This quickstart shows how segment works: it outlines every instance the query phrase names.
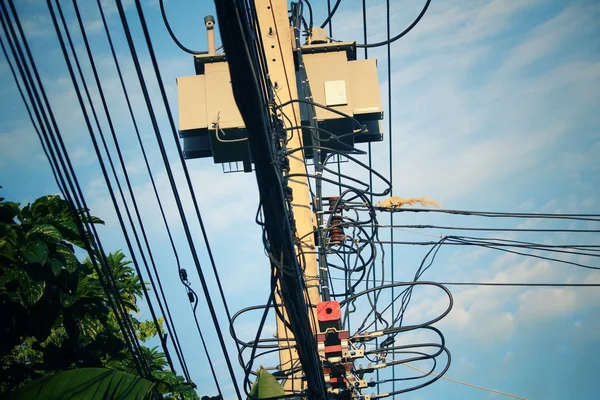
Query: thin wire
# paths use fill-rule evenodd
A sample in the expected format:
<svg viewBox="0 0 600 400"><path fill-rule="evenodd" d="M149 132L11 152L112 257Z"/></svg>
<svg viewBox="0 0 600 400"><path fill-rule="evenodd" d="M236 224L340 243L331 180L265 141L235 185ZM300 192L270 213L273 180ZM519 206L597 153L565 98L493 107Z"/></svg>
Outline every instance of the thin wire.
<svg viewBox="0 0 600 400"><path fill-rule="evenodd" d="M593 283L530 283L508 282L437 282L444 285L455 286L470 286L513 287L600 287L600 283L595 284Z"/></svg>
<svg viewBox="0 0 600 400"><path fill-rule="evenodd" d="M375 209L394 212L437 213L444 213L458 215L476 216L494 218L518 218L541 219L557 219L576 220L600 222L600 214L570 214L558 213L554 214L550 213L524 213L502 212L477 211L463 210L438 209L422 208L395 208L375 207Z"/></svg>
<svg viewBox="0 0 600 400"><path fill-rule="evenodd" d="M151 287L156 287L145 256L121 185L100 124L99 119L84 76L81 67L60 3L56 1L57 8L77 69L99 133L124 207L138 248L150 280ZM76 2L72 1L94 77L105 113L116 148L139 224L155 270L153 258L129 178L118 142L104 93L101 86L98 74ZM175 372L171 356L161 331L156 312L150 298L146 285L141 286L156 329L159 335L163 350L170 368ZM134 266L141 282L144 280L130 240L129 235L123 222L122 214L117 203L113 197L113 204L117 213L131 256ZM174 340L177 334L166 319L167 330L173 334L171 338L181 365L185 369L177 344ZM154 290L157 301L162 314L166 315L163 305L158 296L158 291ZM162 285L159 278L159 288L165 298L162 289ZM110 182L107 178L106 184L111 192ZM103 164L103 160L99 157L99 163ZM75 90L79 90L76 85Z"/></svg>
<svg viewBox="0 0 600 400"><path fill-rule="evenodd" d="M458 227L448 226L426 225L393 225L393 222L390 227L395 228L426 229L455 230L468 231L482 231L505 232L534 232L557 233L600 233L600 230L596 229L547 229L525 228L495 228L473 227ZM389 214L393 216L393 213Z"/></svg>
<svg viewBox="0 0 600 400"><path fill-rule="evenodd" d="M583 288L588 287L600 287L600 283L546 283L500 282L439 282L435 281L432 283L448 286L479 286L502 287L574 287L579 287ZM382 283L389 284L404 283L399 281L386 280ZM347 278L332 278L330 279L339 280L344 280ZM360 279L350 279L351 281L360 282Z"/></svg>
<svg viewBox="0 0 600 400"><path fill-rule="evenodd" d="M31 123L37 135L44 153L48 161L52 171L52 173L61 193L64 193L64 189L61 184L58 177L58 172L54 164L51 159L49 151L53 151L44 144L40 130L35 122L31 109L26 99L25 95L17 77L16 72L10 59L1 36L0 39L0 45L9 67L19 93L25 107ZM15 57L15 63L19 62ZM24 85L28 84L23 80Z"/></svg>
<svg viewBox="0 0 600 400"><path fill-rule="evenodd" d="M168 160L154 111L150 100L148 91L137 54L121 0L117 0L117 6L123 27L145 100L151 119L157 141L159 145L165 167L181 219L193 260L196 267L205 297L222 351L238 398L242 398L226 347L224 340L205 277L204 276L187 221L180 197L176 187L172 170ZM157 79L165 107L171 124L173 122L160 74L141 7L140 1L136 1L136 7L138 10L138 16L143 29L147 46L151 56L153 66ZM184 171L188 171L184 163ZM189 179L187 183L191 186ZM195 198L193 197L194 203L196 204ZM185 178L190 178L187 174ZM179 144L177 139L176 143Z"/></svg>
<svg viewBox="0 0 600 400"><path fill-rule="evenodd" d="M34 75L36 79L35 82L28 67L23 51L18 43L18 39L4 3L0 3L3 10L3 14L7 16L7 28L0 12L0 20L23 79L35 112L48 147L50 156L57 167L57 172L61 168L64 174L58 173L62 185L57 182L58 186L64 188L63 195L66 199L85 248L89 255L92 265L100 278L100 282L110 301L111 306L132 357L135 367L140 375L146 377L150 375L147 363L137 338L133 333L133 327L130 319L125 309L113 275L107 264L107 260L101 242L96 240L98 235L94 225L91 221L91 216L78 180L76 176L49 102L37 68L13 2L9 1L10 6ZM38 83L43 102L35 86L34 82ZM9 30L15 43L16 51L10 40ZM22 60L23 66L18 61L17 52ZM86 219L81 216L79 210L83 210ZM50 143L55 147L56 156L52 150ZM43 119L43 124L40 118L40 114Z"/></svg>
<svg viewBox="0 0 600 400"><path fill-rule="evenodd" d="M208 236L199 207L187 165L184 160L183 153L171 109L169 104L164 85L145 19L140 1L136 0L136 7L138 12L138 16L144 33L145 39L155 73L168 120L184 174L189 192L191 196L194 209L201 231L203 239L215 279L220 297L223 304L228 321L231 322L231 315L224 292Z"/></svg>
<svg viewBox="0 0 600 400"><path fill-rule="evenodd" d="M119 62L116 54L111 36L100 0L97 0L97 4L111 51L125 98L130 116L131 117L147 171L150 179L154 194L158 204L161 215L171 246L177 265L178 273L183 284L194 294L194 298L197 299L195 293L183 281L181 274L182 269L179 257L173 238L171 231L168 224L164 210L149 163L145 148L139 130L138 125L132 107L128 92L126 87L124 81ZM221 391L214 369L212 360L205 344L203 335L197 320L196 307L191 304L190 305L203 346L215 383L220 395ZM169 319L171 317L169 311ZM187 364L185 368L187 371Z"/></svg>
<svg viewBox="0 0 600 400"><path fill-rule="evenodd" d="M373 179L372 156L372 143L368 142L368 159L369 181L369 186L370 190L369 197L369 203L373 205ZM363 33L363 39L366 44L367 41L368 34L367 31L367 11L366 0L362 0L362 11ZM374 326L375 330L378 330L378 315L376 308L378 297L378 293L376 293L372 307L375 313ZM372 270L372 282L374 287L377 286L377 277L375 267ZM368 48L364 46L364 58L368 60ZM376 377L378 381L380 378L380 371L376 369ZM371 220L371 229L374 230L375 226ZM376 345L378 345L378 339L376 339ZM384 271L382 268L382 279ZM380 393L379 386L378 387L378 393ZM370 298L367 295L367 297L370 302ZM392 186L390 185L390 191Z"/></svg>
<svg viewBox="0 0 600 400"><path fill-rule="evenodd" d="M192 50L186 47L178 40L171 27L168 21L165 10L164 5L164 0L159 0L159 5L163 22L170 36L173 41L181 50L185 52L193 55L208 54L208 51L200 51Z"/></svg>
<svg viewBox="0 0 600 400"><path fill-rule="evenodd" d="M420 21L425 14L432 0L426 0L426 2L420 13L414 21L403 31L399 34L390 39L380 42L368 44L365 37L365 44L357 44L356 46L359 48L372 48L387 45L398 40L403 37L411 31ZM388 12L388 18L389 16L389 10Z"/></svg>
<svg viewBox="0 0 600 400"><path fill-rule="evenodd" d="M325 21L321 24L320 28L325 28L330 21L331 21L341 2L341 0L337 0L333 8L333 10L330 6L330 0L328 0L328 12L329 10L328 16ZM330 36L332 36L332 32L330 27Z"/></svg>
<svg viewBox="0 0 600 400"><path fill-rule="evenodd" d="M445 375L440 375L432 371L426 371L419 368L415 367L408 363L402 363L402 365L417 371L425 374L430 375L438 376L449 381L463 385L494 393L522 400L529 400L526 398L504 392L468 383L469 382L460 381L449 377ZM378 354L373 354L377 357L390 361L395 362L395 360Z"/></svg>
<svg viewBox="0 0 600 400"><path fill-rule="evenodd" d="M391 182L390 191L390 197L393 197L393 139L392 130L393 124L392 120L393 116L392 109L392 77L391 70L392 66L391 53L391 40L390 0L386 0L386 34L387 44L386 48L387 52L387 69L388 91L388 146L389 181ZM391 281L395 281L394 254L394 250L395 246L392 244L390 247ZM396 371L394 367L392 370L392 390L396 391ZM390 225L394 226L394 213L390 213L389 216ZM394 242L394 229L390 227L390 239L392 243ZM392 302L391 313L395 316L395 302ZM391 298L395 298L395 287L392 287L391 292Z"/></svg>

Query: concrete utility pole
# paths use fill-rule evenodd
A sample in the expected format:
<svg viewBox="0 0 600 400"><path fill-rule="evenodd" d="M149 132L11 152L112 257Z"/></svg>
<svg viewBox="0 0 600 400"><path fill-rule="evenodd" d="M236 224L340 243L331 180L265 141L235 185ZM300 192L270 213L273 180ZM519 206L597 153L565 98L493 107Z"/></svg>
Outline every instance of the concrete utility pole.
<svg viewBox="0 0 600 400"><path fill-rule="evenodd" d="M183 154L186 159L210 157L230 172L241 171L237 163L242 162L244 172L252 172L254 166L261 196L265 233L269 239L272 267L281 264L276 272L281 295L274 299L289 325L277 319L281 371L293 371L282 384L288 394L310 391L308 398L338 397L368 399L358 391L367 387L367 382L354 375L354 360L363 356L362 351L351 348L348 331L343 329L340 304L330 299L326 254L331 247L342 246L345 240L339 199L329 198L329 220L325 223L322 208L322 164L331 155L339 155L352 150L355 144L382 140L381 127L382 113L375 60L356 60L356 42L331 42L322 28L310 28L308 43L300 43L299 30L303 3L292 3L292 25L288 18L288 0L254 0L256 14L248 15L237 0L216 2L222 40L227 53L217 52L214 40L214 17L205 17L209 52L194 55L196 75L178 78L179 116L179 131L183 141ZM280 123L288 135L282 154L273 155L273 130L282 133ZM268 74L269 87L268 100L275 103L272 109L266 109L264 89L255 75L256 70ZM311 193L305 160L307 156L315 161L315 191ZM290 222L288 200L291 204L293 218ZM316 239L315 227L320 228ZM326 145L321 144L323 133Z"/></svg>
<svg viewBox="0 0 600 400"><path fill-rule="evenodd" d="M298 97L293 51L295 44L294 35L288 19L288 5L286 0L256 0L256 7L264 50L268 66L269 75L275 89L277 104L283 104ZM316 306L321 300L318 284L318 269L317 260L314 254L315 244L313 235L315 219L312 211L308 177L293 177L288 184L293 189L293 212L296 225L296 236L303 239L297 250L297 255L303 252L307 255L302 258L305 274L304 279L308 288L307 303ZM290 121L296 126L302 126L299 103L292 103L279 110L290 119L283 118L286 128L290 128ZM290 174L306 174L304 151L299 151L289 156ZM290 369L299 364L296 350L281 349L280 354L280 364L283 369ZM301 370L292 379L288 379L284 385L286 391L296 391L304 389ZM294 345L293 335L278 318L277 323L277 337L281 339L289 338ZM288 143L288 150L303 147L301 130L296 130ZM311 320L317 322L316 308L313 307ZM284 340L280 345L284 347L288 345ZM317 333L316 326L313 326L313 334ZM282 299L277 298L276 302L281 304Z"/></svg>

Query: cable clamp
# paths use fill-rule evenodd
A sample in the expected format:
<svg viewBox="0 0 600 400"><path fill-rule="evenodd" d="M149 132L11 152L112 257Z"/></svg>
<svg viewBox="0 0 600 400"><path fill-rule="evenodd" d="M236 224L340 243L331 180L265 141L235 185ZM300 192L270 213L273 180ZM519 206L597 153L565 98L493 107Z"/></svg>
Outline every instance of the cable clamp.
<svg viewBox="0 0 600 400"><path fill-rule="evenodd" d="M352 341L355 341L360 342L369 341L375 339L375 338L383 336L383 331L377 331L375 332L363 334L357 334L353 336L348 340Z"/></svg>

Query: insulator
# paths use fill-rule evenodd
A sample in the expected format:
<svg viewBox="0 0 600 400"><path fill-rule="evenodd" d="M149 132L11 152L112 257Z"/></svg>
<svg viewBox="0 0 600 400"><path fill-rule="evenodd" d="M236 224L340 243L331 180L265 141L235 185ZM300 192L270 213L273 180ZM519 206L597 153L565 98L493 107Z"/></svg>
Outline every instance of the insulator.
<svg viewBox="0 0 600 400"><path fill-rule="evenodd" d="M329 210L333 212L335 207L336 209L341 211L343 207L340 201L340 204L338 204L337 209L335 206L339 199L339 197L335 196L337 197L331 197L328 199L329 203Z"/></svg>
<svg viewBox="0 0 600 400"><path fill-rule="evenodd" d="M292 202L293 200L293 189L289 186L285 186L284 190L285 192L285 196L288 201Z"/></svg>
<svg viewBox="0 0 600 400"><path fill-rule="evenodd" d="M187 272L186 270L182 268L179 272L181 280L186 281L187 281Z"/></svg>
<svg viewBox="0 0 600 400"><path fill-rule="evenodd" d="M339 245L345 239L345 235L344 230L342 226L343 218L340 216L333 216L331 219L331 226L329 232L330 243L335 245Z"/></svg>
<svg viewBox="0 0 600 400"><path fill-rule="evenodd" d="M186 294L188 294L188 298L190 302L190 303L194 303L195 301L195 297L194 295L191 291Z"/></svg>
<svg viewBox="0 0 600 400"><path fill-rule="evenodd" d="M289 173L290 169L290 165L289 158L287 157L283 157L281 161L281 168L284 172Z"/></svg>

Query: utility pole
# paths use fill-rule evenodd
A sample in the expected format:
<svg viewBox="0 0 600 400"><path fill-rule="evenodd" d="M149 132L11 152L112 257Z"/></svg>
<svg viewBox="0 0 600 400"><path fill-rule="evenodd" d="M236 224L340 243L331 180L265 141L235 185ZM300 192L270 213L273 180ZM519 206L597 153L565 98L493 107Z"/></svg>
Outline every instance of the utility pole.
<svg viewBox="0 0 600 400"><path fill-rule="evenodd" d="M353 374L355 360L363 356L363 350L355 350L349 342L349 331L343 329L340 304L330 299L326 254L330 248L345 245L341 198L329 198L329 220L325 223L322 205L323 164L332 156L352 152L355 144L382 140L380 121L383 117L378 86L376 60L356 60L356 42L331 41L322 28L309 28L307 44L300 41L303 2L292 3L292 25L288 16L288 0L255 0L250 8L241 0L223 0L215 2L225 54L217 52L214 42L214 18L205 18L210 51L194 56L196 75L178 78L179 116L184 158L211 158L233 172L240 171L237 163L242 162L245 173L254 170L261 196L264 233L278 286L274 300L278 308L277 333L281 371L286 373L283 384L286 394L303 393L311 399L323 399L328 397L368 399L358 391L367 387L367 382ZM314 159L315 174L309 176L305 158ZM315 191L311 193L309 177L315 178Z"/></svg>
<svg viewBox="0 0 600 400"><path fill-rule="evenodd" d="M270 77L275 91L277 103L282 104L298 98L293 50L296 45L294 33L288 19L288 5L286 0L257 0L255 4ZM316 307L320 300L317 259L314 255L315 248L314 237L315 217L312 210L312 203L307 176L290 178L289 185L293 194L292 206L296 227L296 237L303 239L296 247L296 255L305 254L301 259L304 267L304 280L308 290L306 303L315 306L311 310L311 321L314 321L313 334L318 333L315 331L317 318ZM290 123L297 127L302 125L300 115L300 107L298 103L290 103L279 110L288 118L282 118L286 128L291 128ZM306 168L304 150L289 155L289 173L306 175ZM298 355L296 351L283 348L279 351L281 369L290 369L298 365ZM285 382L284 387L286 391L296 391L304 389L301 370ZM277 337L281 339L288 338L294 344L293 335L278 318L277 323ZM301 130L296 130L288 143L289 150L303 147ZM276 303L281 304L283 299L277 298ZM280 346L287 347L287 343L283 341Z"/></svg>

